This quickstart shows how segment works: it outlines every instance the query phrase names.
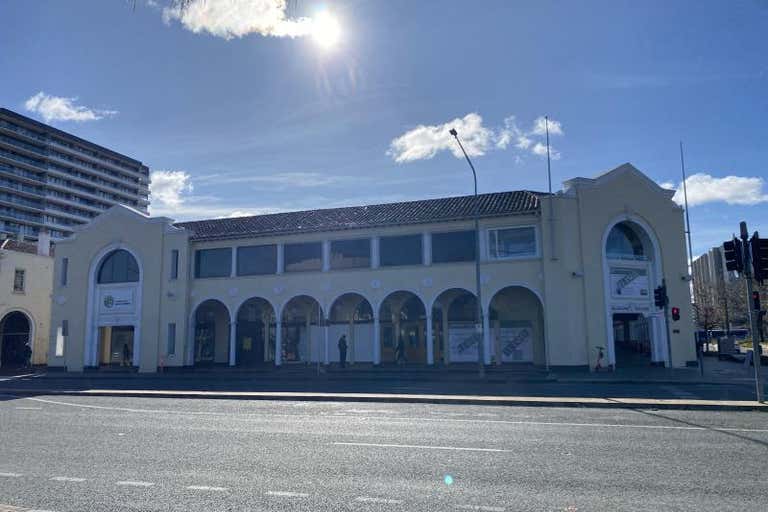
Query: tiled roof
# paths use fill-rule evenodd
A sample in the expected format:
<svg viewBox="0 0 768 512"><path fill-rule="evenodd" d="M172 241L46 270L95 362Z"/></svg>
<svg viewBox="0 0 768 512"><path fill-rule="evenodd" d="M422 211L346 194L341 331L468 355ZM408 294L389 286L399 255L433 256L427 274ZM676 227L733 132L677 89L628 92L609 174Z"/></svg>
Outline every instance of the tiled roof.
<svg viewBox="0 0 768 512"><path fill-rule="evenodd" d="M474 211L474 196L455 197L361 206L280 213L234 218L215 219L178 223L174 225L192 231L192 240L209 240L263 236L271 235L346 230L376 227L463 220L471 219ZM529 191L511 191L478 195L480 217L494 217L538 212L539 206L539 194Z"/></svg>
<svg viewBox="0 0 768 512"><path fill-rule="evenodd" d="M22 242L12 238L10 238L0 241L0 249L4 250L8 250L18 252L32 254L37 254L37 243L33 242ZM51 247L50 254L53 257L53 247Z"/></svg>

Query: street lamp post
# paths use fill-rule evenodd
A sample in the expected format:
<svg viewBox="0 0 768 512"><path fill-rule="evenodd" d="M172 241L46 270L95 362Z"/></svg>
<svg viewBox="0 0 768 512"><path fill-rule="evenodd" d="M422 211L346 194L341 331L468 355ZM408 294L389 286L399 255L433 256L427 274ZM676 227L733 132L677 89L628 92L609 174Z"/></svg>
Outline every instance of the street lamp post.
<svg viewBox="0 0 768 512"><path fill-rule="evenodd" d="M456 129L451 129L449 132L456 140L472 171L474 182L474 220L475 242L475 269L476 291L476 334L479 334L478 349L478 357L479 373L480 377L485 377L485 364L484 329L482 311L481 280L480 271L480 249L479 206L477 180L476 171L459 138Z"/></svg>

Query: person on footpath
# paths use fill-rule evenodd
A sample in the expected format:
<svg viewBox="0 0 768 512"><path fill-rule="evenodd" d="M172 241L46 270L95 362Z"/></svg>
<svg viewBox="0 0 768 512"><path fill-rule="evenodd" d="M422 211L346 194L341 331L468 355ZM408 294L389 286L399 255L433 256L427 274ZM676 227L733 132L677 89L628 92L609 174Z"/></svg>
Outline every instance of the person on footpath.
<svg viewBox="0 0 768 512"><path fill-rule="evenodd" d="M348 344L347 345L346 335L343 334L339 339L338 342L339 356L339 360L341 368L345 368Z"/></svg>

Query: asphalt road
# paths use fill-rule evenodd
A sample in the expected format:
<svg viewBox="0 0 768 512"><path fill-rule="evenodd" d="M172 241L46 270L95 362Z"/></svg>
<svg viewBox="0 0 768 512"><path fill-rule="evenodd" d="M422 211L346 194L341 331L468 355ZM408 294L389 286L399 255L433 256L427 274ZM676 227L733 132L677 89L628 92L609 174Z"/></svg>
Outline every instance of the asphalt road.
<svg viewBox="0 0 768 512"><path fill-rule="evenodd" d="M362 403L281 402L173 399L41 396L0 401L0 504L49 511L147 510L178 511L342 510L419 511L477 510L482 511L706 510L765 511L768 500L768 414L756 412L656 411Z"/></svg>

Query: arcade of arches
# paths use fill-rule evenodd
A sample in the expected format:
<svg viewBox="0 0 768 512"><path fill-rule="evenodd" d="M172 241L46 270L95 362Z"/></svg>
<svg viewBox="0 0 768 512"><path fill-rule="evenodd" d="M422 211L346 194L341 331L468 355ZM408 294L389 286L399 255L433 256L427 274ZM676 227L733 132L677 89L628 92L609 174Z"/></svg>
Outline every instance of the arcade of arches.
<svg viewBox="0 0 768 512"><path fill-rule="evenodd" d="M346 336L348 363L443 365L477 362L480 337L475 328L476 302L475 295L465 289L450 289L441 293L434 301L430 311L416 294L405 290L392 292L380 304L377 315L371 302L358 293L346 293L336 298L328 309L327 316L318 300L306 295L294 296L283 306L279 321L272 305L265 298L253 297L243 302L236 313L236 323L231 323L229 310L221 301L214 299L205 300L196 309L193 317L194 329L194 348L192 360L196 366L229 365L253 368L263 364L317 363L335 363L339 361L339 338ZM492 298L484 326L488 333L486 342L490 348L487 358L491 364L522 363L545 364L543 311L538 297L525 287L511 286L498 291Z"/></svg>

